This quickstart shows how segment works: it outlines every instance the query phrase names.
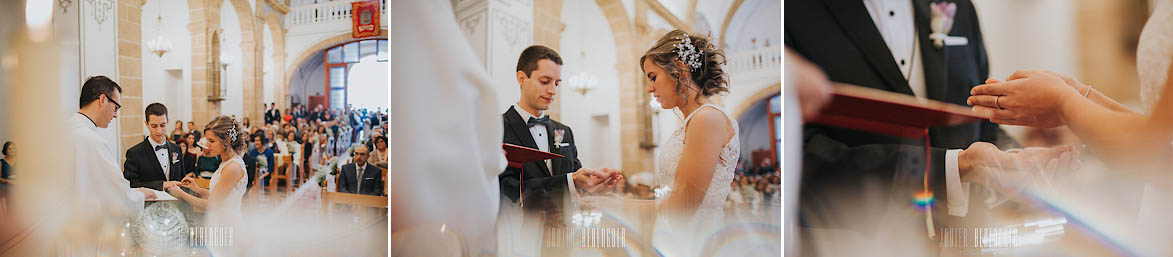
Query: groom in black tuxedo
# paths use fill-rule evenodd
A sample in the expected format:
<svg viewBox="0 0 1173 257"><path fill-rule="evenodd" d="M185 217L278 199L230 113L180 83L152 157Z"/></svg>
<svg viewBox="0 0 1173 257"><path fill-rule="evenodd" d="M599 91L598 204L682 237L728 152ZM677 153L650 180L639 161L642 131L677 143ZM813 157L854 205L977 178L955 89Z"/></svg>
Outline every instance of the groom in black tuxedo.
<svg viewBox="0 0 1173 257"><path fill-rule="evenodd" d="M167 110L165 106L159 103L152 103L145 108L146 123L145 123L151 134L141 142L130 148L125 152L126 160L124 164L124 176L130 183L130 187L146 187L161 191L170 186L178 185L186 175L183 167L187 166L184 160L181 148L177 145L167 141L166 134L168 122Z"/></svg>
<svg viewBox="0 0 1173 257"><path fill-rule="evenodd" d="M521 91L521 100L502 114L504 129L503 142L558 154L565 157L548 160L524 163L522 168L508 167L499 177L501 192L515 203L521 199L526 210L535 210L559 212L563 200L569 197L568 193L593 192L614 184L618 175L618 171L584 169L578 159L574 136L569 126L553 120L545 114L556 93L556 88L561 81L560 75L562 60L555 51L545 46L535 45L525 49L519 58L516 75Z"/></svg>
<svg viewBox="0 0 1173 257"><path fill-rule="evenodd" d="M785 45L823 69L829 80L910 95L965 106L972 87L983 83L989 75L988 61L976 12L969 0L943 1L920 0L871 2L855 0L786 0ZM861 208L873 210L899 210L911 206L890 206L887 201L912 204L911 197L924 186L925 150L923 139L909 139L809 123L803 127L804 149L803 168L799 206L801 227L847 229L870 237L879 234L880 215L846 216L859 212ZM946 178L959 176L964 180L968 174L965 168L975 166L965 158L967 149L998 150L991 147L971 148L975 142L991 142L1003 150L1018 145L995 124L985 121L930 129L931 155L929 188L934 192L933 216L938 240L943 226L984 226L990 207L983 200L992 193L977 185L961 191L959 183L949 182ZM932 3L943 5L956 4L956 11L948 31L933 31L930 25L934 17L947 18L948 14L932 11ZM951 40L934 41L933 33L950 36ZM920 223L924 224L924 214L920 213Z"/></svg>

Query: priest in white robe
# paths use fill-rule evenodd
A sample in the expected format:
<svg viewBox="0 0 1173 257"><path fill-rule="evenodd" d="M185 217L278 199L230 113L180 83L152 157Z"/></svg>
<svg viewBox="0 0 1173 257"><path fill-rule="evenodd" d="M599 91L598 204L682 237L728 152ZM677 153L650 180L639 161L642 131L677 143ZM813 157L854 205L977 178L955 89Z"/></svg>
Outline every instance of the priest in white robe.
<svg viewBox="0 0 1173 257"><path fill-rule="evenodd" d="M391 16L391 28L401 40L392 40L391 54L395 59L391 65L391 136L390 203L393 256L467 256L496 255L496 223L500 197L498 175L507 167L501 145L503 132L496 95L489 78L456 24L450 1L396 1L393 5L395 15Z"/></svg>
<svg viewBox="0 0 1173 257"><path fill-rule="evenodd" d="M119 100L121 89L116 83L104 76L96 76L86 80L82 87L80 101L81 109L70 116L66 124L70 145L67 149L73 149L73 178L69 185L73 191L73 211L85 211L71 216L67 228L80 229L103 223L123 222L137 216L143 210L145 201L157 197L153 191L142 188L131 188L128 181L123 176L117 154L111 150L110 143L102 137L98 130L107 127L120 109ZM73 242L69 244L82 249L74 249L80 252L86 252L86 242Z"/></svg>

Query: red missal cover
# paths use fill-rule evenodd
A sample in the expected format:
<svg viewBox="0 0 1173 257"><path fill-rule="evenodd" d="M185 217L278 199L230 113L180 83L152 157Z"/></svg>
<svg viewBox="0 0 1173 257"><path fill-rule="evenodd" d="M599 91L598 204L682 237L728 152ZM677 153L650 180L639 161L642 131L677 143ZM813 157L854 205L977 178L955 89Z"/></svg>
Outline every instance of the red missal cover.
<svg viewBox="0 0 1173 257"><path fill-rule="evenodd" d="M832 101L813 122L822 124L910 138L922 138L927 128L977 122L988 119L989 114L972 111L969 107L925 99L919 99L914 96L846 84L837 83L833 86Z"/></svg>
<svg viewBox="0 0 1173 257"><path fill-rule="evenodd" d="M556 158L560 158L564 157L563 155L555 154L548 152L541 151L537 149L515 145L513 144L503 143L503 148L506 152L506 158L510 167L518 168L522 167L522 164L526 162L537 161Z"/></svg>

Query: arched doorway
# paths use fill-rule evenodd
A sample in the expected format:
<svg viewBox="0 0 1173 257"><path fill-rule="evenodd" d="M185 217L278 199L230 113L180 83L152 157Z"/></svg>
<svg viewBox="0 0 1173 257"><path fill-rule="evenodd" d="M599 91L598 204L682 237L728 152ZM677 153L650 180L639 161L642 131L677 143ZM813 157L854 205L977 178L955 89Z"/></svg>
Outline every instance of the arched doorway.
<svg viewBox="0 0 1173 257"><path fill-rule="evenodd" d="M766 97L758 98L737 116L739 127L739 133L741 149L741 160L753 166L760 164L766 157L773 161L777 161L778 151L781 147L781 131L782 123L780 102L781 95L780 91Z"/></svg>
<svg viewBox="0 0 1173 257"><path fill-rule="evenodd" d="M374 71L378 69L369 69L370 66L386 66L387 61L388 41L384 39L370 39L342 43L324 50L324 77L323 94L319 96L309 96L309 106L312 107L320 104L331 109L344 109L350 104L351 96L348 92L352 85L356 86L355 92L364 92L356 89L378 86L379 80L362 77L351 76L351 72L356 70ZM375 76L382 76L383 93L386 92L386 72ZM364 103L375 100L365 98L358 98Z"/></svg>

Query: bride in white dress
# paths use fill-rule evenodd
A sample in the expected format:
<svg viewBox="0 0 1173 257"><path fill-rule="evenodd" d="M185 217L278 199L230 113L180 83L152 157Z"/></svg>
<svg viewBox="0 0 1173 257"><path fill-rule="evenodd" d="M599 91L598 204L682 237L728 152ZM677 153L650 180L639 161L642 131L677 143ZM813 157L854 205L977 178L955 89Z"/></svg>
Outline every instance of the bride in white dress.
<svg viewBox="0 0 1173 257"><path fill-rule="evenodd" d="M664 199L658 202L658 216L653 239L655 247L671 257L696 254L702 239L708 236L723 224L725 200L730 191L730 184L739 154L739 143L737 123L727 112L712 101L709 96L728 91L728 75L723 71L724 53L714 45L710 38L698 35L691 35L675 29L662 37L641 58L640 63L647 81L647 91L653 94L664 109L679 109L685 117L681 125L664 144L658 157L660 165L656 172L657 199Z"/></svg>
<svg viewBox="0 0 1173 257"><path fill-rule="evenodd" d="M205 137L208 141L205 150L205 154L220 157L222 161L219 167L215 172L210 182L210 189L199 188L190 177L184 179L182 186L195 192L198 196L194 196L185 192L178 186L167 188L168 192L174 196L189 203L196 208L205 210L208 227L229 229L234 236L219 239L226 239L231 241L210 242L209 247L215 256L231 256L242 251L245 247L239 242L229 238L248 238L240 235L246 231L241 231L244 225L241 209L243 195L246 191L247 182L244 163L239 154L243 152L246 145L246 136L237 123L228 116L218 116L205 127Z"/></svg>

